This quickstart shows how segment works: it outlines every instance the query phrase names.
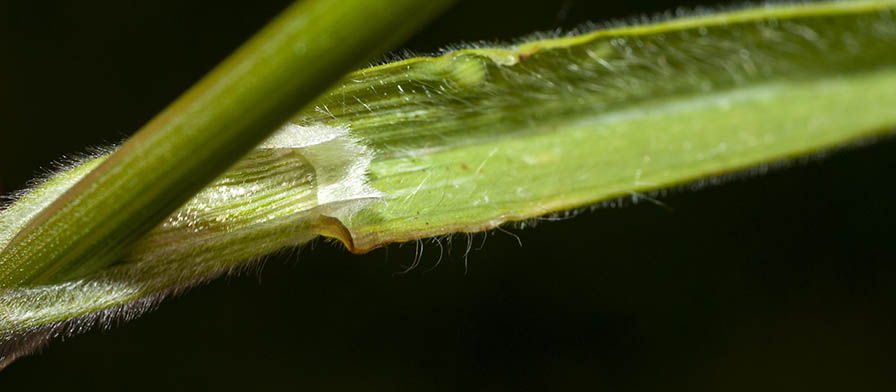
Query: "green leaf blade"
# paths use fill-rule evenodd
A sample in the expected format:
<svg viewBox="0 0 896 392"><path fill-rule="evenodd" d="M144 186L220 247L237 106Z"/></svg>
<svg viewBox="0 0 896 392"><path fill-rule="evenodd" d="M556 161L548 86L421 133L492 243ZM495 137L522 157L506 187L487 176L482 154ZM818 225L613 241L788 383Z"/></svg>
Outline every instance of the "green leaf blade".
<svg viewBox="0 0 896 392"><path fill-rule="evenodd" d="M893 72L896 61L896 29L892 0L774 6L617 29L602 30L579 36L525 42L509 48L479 48L451 52L437 58L417 58L357 72L320 100L316 109L295 118L295 123L349 126L354 134L379 152L371 167L371 184L388 196L356 217L344 217L357 253L383 245L461 231L479 231L504 223L583 206L603 200L666 187L807 154L883 133L896 126Z"/></svg>
<svg viewBox="0 0 896 392"><path fill-rule="evenodd" d="M292 120L293 124L226 173L132 246L117 264L65 282L0 290L0 355L31 350L21 344L68 332L115 317L133 317L168 293L244 266L245 262L322 235L341 239L351 251L362 252L393 242L494 228L498 225L589 205L600 201L674 186L812 154L889 133L896 123L896 0L802 4L759 8L525 42L511 47L458 50L436 58L414 58L352 73ZM75 182L86 170L79 167L46 184L11 207L0 218L28 216ZM0 232L0 248L13 241L7 230Z"/></svg>
<svg viewBox="0 0 896 392"><path fill-rule="evenodd" d="M372 187L389 191L388 203L375 204L347 220L355 250L361 252L389 243L457 232L474 232L496 227L504 222L524 220L550 213L589 205L596 202L669 187L797 157L891 132L896 120L891 104L896 101L896 71L890 70L813 83L786 83L758 87L735 98L704 97L695 102L647 106L633 112L566 125L563 129L531 134L508 141L495 141L413 157L376 161L371 166ZM722 129L747 129L751 131L732 136L707 131ZM780 102L802 102L798 106Z"/></svg>

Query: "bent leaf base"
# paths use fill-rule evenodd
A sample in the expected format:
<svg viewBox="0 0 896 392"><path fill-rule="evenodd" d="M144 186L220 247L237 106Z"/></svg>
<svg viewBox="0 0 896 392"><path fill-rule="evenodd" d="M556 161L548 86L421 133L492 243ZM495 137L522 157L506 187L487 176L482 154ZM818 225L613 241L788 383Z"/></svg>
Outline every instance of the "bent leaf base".
<svg viewBox="0 0 896 392"><path fill-rule="evenodd" d="M802 156L891 133L896 120L896 0L768 6L523 42L513 46L459 49L434 57L413 58L353 72L284 128L146 236L119 263L98 272L62 271L53 284L0 290L0 360L6 363L60 334L71 334L118 318L130 319L156 304L164 295L241 267L246 262L322 235L341 239L351 251L361 253L389 243L460 232L473 232L634 193L669 187ZM5 246L23 224L104 158L96 157L61 173L22 197L0 214L0 247Z"/></svg>

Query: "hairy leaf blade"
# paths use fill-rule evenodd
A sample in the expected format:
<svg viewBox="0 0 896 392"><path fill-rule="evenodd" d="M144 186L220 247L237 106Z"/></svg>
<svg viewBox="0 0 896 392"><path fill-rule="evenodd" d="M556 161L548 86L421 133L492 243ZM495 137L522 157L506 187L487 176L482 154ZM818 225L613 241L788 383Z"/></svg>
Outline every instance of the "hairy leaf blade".
<svg viewBox="0 0 896 392"><path fill-rule="evenodd" d="M0 292L0 354L28 351L38 339L73 332L110 319L134 317L167 293L239 266L243 262L322 234L343 240L350 249L359 253L388 243L466 231L477 231L609 199L666 187L809 154L887 133L896 125L896 1L865 1L768 7L523 43L509 48L483 48L454 51L437 58L415 58L355 72L292 121L302 129L316 129L342 144L327 152L308 150L325 141L280 144L291 151L269 161L261 149L245 161L248 169L227 174L174 215L130 250L120 264L73 281ZM259 192L235 198L227 188L227 176L246 187L258 186ZM5 212L39 210L27 196ZM265 181L285 174L291 181ZM332 188L318 183L325 177Z"/></svg>
<svg viewBox="0 0 896 392"><path fill-rule="evenodd" d="M356 251L363 252L381 245L461 231L480 231L500 224L591 204L598 201L666 187L804 155L888 132L896 126L896 26L892 0L768 7L595 32L579 36L525 42L510 48L475 48L447 53L437 58L416 58L357 72L318 103L316 111L297 116L296 123L350 126L352 134L378 150L370 174L372 185L389 197L354 217L345 217Z"/></svg>

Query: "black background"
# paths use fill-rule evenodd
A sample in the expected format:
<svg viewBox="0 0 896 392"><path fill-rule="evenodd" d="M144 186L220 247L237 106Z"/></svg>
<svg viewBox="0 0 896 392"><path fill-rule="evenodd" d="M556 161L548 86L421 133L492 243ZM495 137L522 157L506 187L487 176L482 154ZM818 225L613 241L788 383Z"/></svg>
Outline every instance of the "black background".
<svg viewBox="0 0 896 392"><path fill-rule="evenodd" d="M394 275L413 260L414 244L395 245L358 257L326 242L268 259L259 272L217 281L166 302L156 311L128 324L55 342L41 354L19 360L0 375L2 390L65 388L69 390L248 390L261 389L348 390L544 390L587 389L622 390L891 389L896 386L893 303L896 295L892 223L896 210L892 201L896 143L891 139L766 174L697 191L674 192L662 198L668 209L649 203L597 209L572 219L523 230L510 229L523 242L501 231L476 235L464 274L465 236L454 238L454 248L435 269L440 246L426 242L422 267L405 275ZM0 186L3 192L15 191L61 156L120 141L142 125L286 5L287 1L168 1L10 2L0 3L0 81ZM697 2L468 1L451 10L405 46L424 53L461 40L508 39L534 31L691 6Z"/></svg>

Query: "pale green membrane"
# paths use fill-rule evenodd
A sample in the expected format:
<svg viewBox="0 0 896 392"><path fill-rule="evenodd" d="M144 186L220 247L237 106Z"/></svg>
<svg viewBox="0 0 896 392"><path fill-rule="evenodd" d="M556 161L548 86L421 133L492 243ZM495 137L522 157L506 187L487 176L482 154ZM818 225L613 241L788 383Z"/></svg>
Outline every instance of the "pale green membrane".
<svg viewBox="0 0 896 392"><path fill-rule="evenodd" d="M312 109L297 115L281 135L230 170L137 244L119 264L72 281L0 291L0 355L18 355L43 338L74 332L111 318L137 316L163 294L229 270L245 262L324 234L343 240L351 250L361 252L389 243L458 232L485 230L506 222L579 207L611 198L662 188L806 155L890 132L896 125L896 1L887 0L765 7L521 43L513 47L458 50L436 58L415 58L354 72L321 98ZM32 215L87 172L97 159L50 180L0 214L0 247L4 245Z"/></svg>

